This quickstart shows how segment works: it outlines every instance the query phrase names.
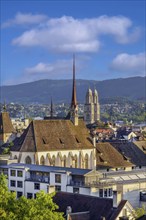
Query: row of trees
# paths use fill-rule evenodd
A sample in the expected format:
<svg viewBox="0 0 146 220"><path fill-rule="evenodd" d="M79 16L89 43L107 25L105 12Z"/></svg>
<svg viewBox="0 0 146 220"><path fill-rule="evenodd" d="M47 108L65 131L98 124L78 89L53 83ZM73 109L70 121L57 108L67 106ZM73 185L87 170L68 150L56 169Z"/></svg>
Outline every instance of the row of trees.
<svg viewBox="0 0 146 220"><path fill-rule="evenodd" d="M41 191L36 195L36 199L27 199L27 198L23 196L18 199L16 199L16 193L14 192L9 192L8 189L7 185L7 181L4 175L0 175L0 219L5 220L39 220L63 220L63 213L60 213L56 211L58 207L53 201L53 195L55 194L46 194L45 192Z"/></svg>

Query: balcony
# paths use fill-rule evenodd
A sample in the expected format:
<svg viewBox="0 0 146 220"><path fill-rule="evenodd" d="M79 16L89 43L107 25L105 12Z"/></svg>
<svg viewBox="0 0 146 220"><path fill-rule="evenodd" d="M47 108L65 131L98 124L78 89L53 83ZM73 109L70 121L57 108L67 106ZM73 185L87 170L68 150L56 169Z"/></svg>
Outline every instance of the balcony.
<svg viewBox="0 0 146 220"><path fill-rule="evenodd" d="M30 177L26 178L26 181L39 182L43 183L47 183L50 184L50 180L49 177L45 176L43 176L31 175Z"/></svg>

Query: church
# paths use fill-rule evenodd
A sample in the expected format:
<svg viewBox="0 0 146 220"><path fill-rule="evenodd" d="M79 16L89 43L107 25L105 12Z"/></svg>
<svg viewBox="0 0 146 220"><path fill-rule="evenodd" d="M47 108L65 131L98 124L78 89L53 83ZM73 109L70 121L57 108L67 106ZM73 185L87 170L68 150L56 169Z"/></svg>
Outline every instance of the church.
<svg viewBox="0 0 146 220"><path fill-rule="evenodd" d="M15 138L14 145L11 149L11 159L17 159L19 163L33 164L44 165L58 166L80 168L87 168L92 169L96 168L96 146L95 139L91 137L89 133L83 120L78 117L78 107L76 93L75 67L75 57L73 57L73 77L72 96L70 110L66 118L62 119L59 119L51 117L47 119L37 121L33 120L29 125L20 138ZM97 102L97 98L95 98L95 102Z"/></svg>
<svg viewBox="0 0 146 220"><path fill-rule="evenodd" d="M127 159L110 144L108 143L96 143L96 138L92 133L92 137L85 124L88 124L100 120L100 108L98 98L98 94L95 89L93 93L89 88L86 95L85 112L84 118L79 118L78 113L78 107L76 91L75 68L75 57L73 57L73 76L72 95L70 109L68 114L66 118L61 118L53 117L52 100L51 105L50 117L47 117L43 120L33 120L29 125L24 131L20 137L16 137L16 134L13 128L9 115L9 113L5 111L1 113L0 118L0 140L3 146L4 143L9 143L13 140L13 146L11 146L10 151L9 159L11 160L15 159L19 163L54 166L67 167L89 169L97 169L95 168L104 169L120 169L125 169L133 166L133 164Z"/></svg>

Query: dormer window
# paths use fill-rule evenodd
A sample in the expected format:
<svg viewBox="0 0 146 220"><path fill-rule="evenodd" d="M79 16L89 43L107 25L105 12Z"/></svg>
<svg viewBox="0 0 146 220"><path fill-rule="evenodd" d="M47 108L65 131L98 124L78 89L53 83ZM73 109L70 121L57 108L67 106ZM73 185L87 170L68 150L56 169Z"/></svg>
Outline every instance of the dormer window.
<svg viewBox="0 0 146 220"><path fill-rule="evenodd" d="M45 140L43 139L45 138L42 138L43 144L46 144Z"/></svg>
<svg viewBox="0 0 146 220"><path fill-rule="evenodd" d="M146 147L144 146L142 146L143 151L146 151Z"/></svg>
<svg viewBox="0 0 146 220"><path fill-rule="evenodd" d="M60 137L59 139L60 143L63 144L64 144L64 142Z"/></svg>
<svg viewBox="0 0 146 220"><path fill-rule="evenodd" d="M77 143L81 143L77 137L75 137Z"/></svg>

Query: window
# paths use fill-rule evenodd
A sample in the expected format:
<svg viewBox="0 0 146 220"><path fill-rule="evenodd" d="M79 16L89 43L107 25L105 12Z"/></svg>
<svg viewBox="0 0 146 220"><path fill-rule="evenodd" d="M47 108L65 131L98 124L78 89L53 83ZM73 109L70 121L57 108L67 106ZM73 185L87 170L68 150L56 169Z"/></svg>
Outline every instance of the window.
<svg viewBox="0 0 146 220"><path fill-rule="evenodd" d="M21 181L17 181L17 187L22 188L23 186L23 182Z"/></svg>
<svg viewBox="0 0 146 220"><path fill-rule="evenodd" d="M10 182L10 186L13 187L17 186L16 185L16 181L12 180Z"/></svg>
<svg viewBox="0 0 146 220"><path fill-rule="evenodd" d="M89 158L88 160L88 154L86 154L85 157L85 169L88 169L88 162Z"/></svg>
<svg viewBox="0 0 146 220"><path fill-rule="evenodd" d="M45 165L45 160L43 154L40 159L40 165Z"/></svg>
<svg viewBox="0 0 146 220"><path fill-rule="evenodd" d="M107 189L104 189L104 197L107 197Z"/></svg>
<svg viewBox="0 0 146 220"><path fill-rule="evenodd" d="M34 196L33 195L32 193L27 193L27 198L30 199Z"/></svg>
<svg viewBox="0 0 146 220"><path fill-rule="evenodd" d="M11 176L16 176L16 171L15 170L11 170L10 173Z"/></svg>
<svg viewBox="0 0 146 220"><path fill-rule="evenodd" d="M103 189L99 189L99 197L103 197Z"/></svg>
<svg viewBox="0 0 146 220"><path fill-rule="evenodd" d="M17 176L19 177L23 177L23 172L21 171L17 171Z"/></svg>
<svg viewBox="0 0 146 220"><path fill-rule="evenodd" d="M24 194L22 192L18 191L17 192L17 198L19 198Z"/></svg>
<svg viewBox="0 0 146 220"><path fill-rule="evenodd" d="M61 175L59 174L55 174L55 182L57 183L61 183Z"/></svg>
<svg viewBox="0 0 146 220"><path fill-rule="evenodd" d="M109 188L109 196L110 198L113 194L112 188Z"/></svg>
<svg viewBox="0 0 146 220"><path fill-rule="evenodd" d="M142 191L144 192L140 192L140 201L141 201L145 202L146 200L146 191Z"/></svg>
<svg viewBox="0 0 146 220"><path fill-rule="evenodd" d="M63 167L66 167L66 156L64 156L63 159Z"/></svg>
<svg viewBox="0 0 146 220"><path fill-rule="evenodd" d="M55 166L55 156L53 154L52 161L51 165L54 166Z"/></svg>
<svg viewBox="0 0 146 220"><path fill-rule="evenodd" d="M61 191L61 186L57 186L56 184L55 189L56 193L57 192Z"/></svg>
<svg viewBox="0 0 146 220"><path fill-rule="evenodd" d="M31 164L32 162L30 157L28 155L25 160L26 165L27 164Z"/></svg>
<svg viewBox="0 0 146 220"><path fill-rule="evenodd" d="M40 183L34 183L34 189L39 190L40 190Z"/></svg>
<svg viewBox="0 0 146 220"><path fill-rule="evenodd" d="M79 193L79 188L75 187L73 189L73 193Z"/></svg>

